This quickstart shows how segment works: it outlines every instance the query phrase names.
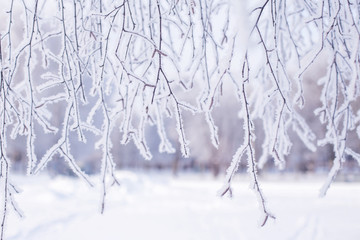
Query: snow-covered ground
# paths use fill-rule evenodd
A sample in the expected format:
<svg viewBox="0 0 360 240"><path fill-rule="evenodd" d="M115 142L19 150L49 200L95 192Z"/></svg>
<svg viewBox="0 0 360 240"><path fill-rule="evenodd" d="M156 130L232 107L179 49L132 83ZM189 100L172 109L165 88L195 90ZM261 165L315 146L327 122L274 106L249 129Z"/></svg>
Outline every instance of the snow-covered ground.
<svg viewBox="0 0 360 240"><path fill-rule="evenodd" d="M202 175L182 175L175 179L168 174L146 173L135 173L123 171L118 173L122 183L121 187L114 187L110 190L104 215L99 214L100 193L95 189L91 189L81 180L72 178L58 177L52 179L46 176L28 177L14 177L14 181L23 191L16 198L26 217L21 219L13 213L10 214L6 233L6 240L122 240L202 240L281 239L297 240L320 239L327 240L338 239L355 240L360 239L360 183L334 183L325 198L318 198L318 192L324 179L315 178L307 179L303 178L263 181L262 186L270 208L276 216L276 220L269 220L265 227L260 228L258 222L259 212L255 196L249 188L247 179L240 177L234 182L234 197L231 199L227 197L221 198L216 195L217 191L221 186L221 180Z"/></svg>

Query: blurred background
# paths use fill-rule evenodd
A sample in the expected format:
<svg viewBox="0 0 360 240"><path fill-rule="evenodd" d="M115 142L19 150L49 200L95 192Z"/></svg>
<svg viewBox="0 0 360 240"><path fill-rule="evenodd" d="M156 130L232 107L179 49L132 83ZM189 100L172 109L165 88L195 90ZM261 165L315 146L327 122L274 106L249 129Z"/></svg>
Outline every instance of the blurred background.
<svg viewBox="0 0 360 240"><path fill-rule="evenodd" d="M187 158L182 158L174 119L169 118L164 122L169 139L176 150L175 154L159 153L158 147L160 142L156 126L148 126L145 132L147 142L153 156L153 160L146 160L140 155L139 151L132 141L125 145L120 144L122 136L119 131L113 131L112 138L114 144L112 150L117 169L126 170L158 170L171 171L174 176L186 172L211 173L214 177L225 174L235 152L243 140L243 127L235 112L239 111L240 105L234 93L223 94L220 104L213 112L214 121L218 128L220 145L217 150L211 143L210 134L204 115L194 115L188 112L184 112L184 118L185 132L189 141L191 156ZM332 147L328 145L321 147L315 152L309 151L295 133L290 130L289 134L293 144L290 154L286 157L286 166L284 170L280 170L274 165L273 160L269 159L263 168L259 170L259 174L266 173L296 173L305 174L310 173L327 174L332 165L333 157ZM305 107L301 111L303 117L318 137L324 136L325 128L313 112L320 104L317 97L321 90L316 84L316 80L324 74L326 66L318 62L306 75L304 79L306 96L305 97ZM86 132L87 144L78 142L76 136L72 136L71 151L80 167L88 174L98 174L100 170L101 151L94 148L94 144L98 139L92 134ZM9 137L7 151L12 161L12 171L18 173L25 173L27 167L26 138L21 136L12 141ZM37 157L41 158L52 144L56 143L58 136L53 134L44 134L40 126L36 126L38 134L35 141ZM349 155L337 180L347 181L360 180L360 169L357 162ZM55 155L44 170L53 175L61 174L62 175L75 176L64 160ZM256 156L260 158L262 150L262 126L255 121L257 138L255 142ZM360 152L360 146L357 135L349 135L349 142L355 151ZM60 126L63 119L63 106L59 105L53 107L59 108L58 114L52 117L57 121ZM246 172L247 163L245 159L240 165L239 172ZM90 108L91 104L87 104L84 108Z"/></svg>

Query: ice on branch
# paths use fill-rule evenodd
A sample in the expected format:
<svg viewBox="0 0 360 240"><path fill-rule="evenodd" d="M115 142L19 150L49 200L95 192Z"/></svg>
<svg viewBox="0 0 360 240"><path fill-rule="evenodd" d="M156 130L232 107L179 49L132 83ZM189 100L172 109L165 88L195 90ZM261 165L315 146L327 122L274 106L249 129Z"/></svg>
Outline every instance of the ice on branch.
<svg viewBox="0 0 360 240"><path fill-rule="evenodd" d="M261 1L213 0L169 1L93 1L79 0L19 1L11 0L1 2L0 27L0 188L1 240L10 204L14 201L10 183L12 154L8 144L18 140L23 142L29 174L37 173L46 168L55 155L60 157L74 173L92 185L80 163L83 157L79 149L91 150L90 157L98 160L101 188L101 212L105 210L105 200L110 186L118 182L115 175L117 160L123 157L120 148L130 149L134 145L143 158L149 160L156 155L150 150L157 149L162 153L174 153L178 142L179 150L184 157L193 157L190 150L201 142L202 158L215 158L217 167L220 160L229 164L221 196L232 189L232 182L242 160L247 160L247 170L263 216L260 225L264 225L273 216L268 210L257 172L269 161L282 170L286 170L295 152L310 149L314 161L332 160L333 165L320 194L324 195L350 156L359 163L359 148L355 143L360 139L360 80L360 2L355 0L303 1L298 0L286 1L265 0ZM200 129L189 142L187 132L197 128L194 118L202 118L206 130L207 141L200 141ZM226 119L236 118L236 123L227 124ZM322 154L322 146L328 147L326 154ZM224 136L229 128L232 136ZM223 160L213 156L215 151ZM242 137L232 137L236 132Z"/></svg>

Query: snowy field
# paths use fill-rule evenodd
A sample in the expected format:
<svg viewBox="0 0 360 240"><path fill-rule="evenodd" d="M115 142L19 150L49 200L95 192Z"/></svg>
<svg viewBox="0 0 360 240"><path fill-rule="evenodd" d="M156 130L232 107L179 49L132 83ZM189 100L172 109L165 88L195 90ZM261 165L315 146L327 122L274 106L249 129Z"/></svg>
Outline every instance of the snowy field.
<svg viewBox="0 0 360 240"><path fill-rule="evenodd" d="M360 240L360 183L334 183L326 198L318 199L318 192L324 179L300 177L280 180L263 181L262 185L270 208L276 216L276 220L269 220L266 226L261 229L258 224L259 216L257 203L245 177L240 177L234 181L234 198L219 198L216 194L221 185L221 178L215 179L206 175L181 175L174 179L170 174L138 173L123 171L118 173L122 183L121 187L114 187L110 190L104 215L99 214L100 192L89 188L86 184L78 179L61 177L51 178L46 176L28 177L16 177L12 180L23 190L16 198L26 217L21 219L14 214L10 214L6 234L8 240L137 240L212 240L273 239L306 240L311 239L322 240Z"/></svg>

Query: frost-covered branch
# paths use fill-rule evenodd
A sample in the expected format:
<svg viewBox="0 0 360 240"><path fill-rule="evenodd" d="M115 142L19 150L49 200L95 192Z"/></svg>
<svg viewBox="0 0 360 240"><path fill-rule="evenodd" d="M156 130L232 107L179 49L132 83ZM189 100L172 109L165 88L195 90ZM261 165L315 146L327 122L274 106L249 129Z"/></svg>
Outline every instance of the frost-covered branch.
<svg viewBox="0 0 360 240"><path fill-rule="evenodd" d="M209 129L210 143L220 149L222 128L216 117L216 111L221 108L221 100L235 92L241 112L227 112L223 117L238 115L244 123L244 128L231 129L245 135L233 157L222 193L229 191L242 157L246 155L248 160L248 170L264 216L264 222L272 216L266 206L257 173L271 158L280 169L284 169L292 149L294 132L309 150L317 152L317 146L331 145L334 153L333 166L321 192L323 196L347 159L351 157L360 162L359 151L349 139L360 138L360 112L359 108L360 82L360 3L354 0L306 1L267 0L250 2L231 0L159 0L155 1L101 0L40 0L18 1L10 0L6 7L5 21L1 20L1 81L0 85L1 185L2 222L5 223L8 206L12 205L14 189L10 187L11 161L6 147L7 139L26 137L26 149L29 175L39 173L57 156L64 160L74 173L92 185L72 147L77 144L101 151L100 183L102 188L102 213L109 186L117 183L114 151L118 146L133 143L145 159L150 160L153 156L151 149L153 138L147 129L155 124L159 140L159 152L173 153L175 149L169 126L173 126L184 157L191 156L192 144L188 139L190 121L186 111L201 116ZM311 127L303 112L310 102L316 108L315 113L325 127L324 135ZM327 71L321 79L309 81L312 69L319 65ZM316 100L309 100L308 88L319 88L321 92ZM257 144L262 146L258 159L254 151ZM40 147L40 139L50 140Z"/></svg>

